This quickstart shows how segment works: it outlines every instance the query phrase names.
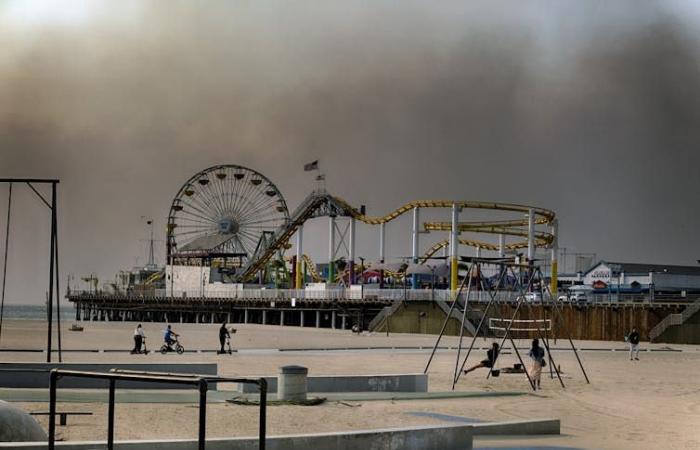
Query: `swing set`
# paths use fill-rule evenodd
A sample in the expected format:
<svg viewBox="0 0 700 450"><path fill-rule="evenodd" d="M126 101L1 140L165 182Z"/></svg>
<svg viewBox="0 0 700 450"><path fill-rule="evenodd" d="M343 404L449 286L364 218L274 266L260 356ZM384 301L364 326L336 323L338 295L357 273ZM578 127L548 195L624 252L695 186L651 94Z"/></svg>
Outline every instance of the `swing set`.
<svg viewBox="0 0 700 450"><path fill-rule="evenodd" d="M50 219L51 223L50 238L49 272L47 298L47 322L48 326L47 337L46 362L51 362L52 357L53 315L54 295L55 293L56 318L59 363L62 361L60 301L58 243L57 202L57 186L60 181L56 179L12 178L0 178L0 185L8 185L8 201L4 241L4 257L2 283L0 303L0 343L2 338L2 327L4 312L6 287L7 281L8 251L10 244L10 237L12 213L13 187L17 185L27 185L36 196L50 211ZM51 190L50 203L44 194L34 185L49 185Z"/></svg>
<svg viewBox="0 0 700 450"><path fill-rule="evenodd" d="M424 371L427 373L449 322L455 310L461 314L461 324L452 384L453 391L464 370L479 335L483 333L483 338L494 337L501 339L499 347L503 352L506 340L508 340L533 390L536 390L535 383L528 372L520 352L514 340L514 333L523 332L529 336L534 333L544 345L550 368L550 377L554 377L555 372L562 388L566 387L550 350L549 338L552 331L553 319L558 319L560 324L564 324L563 331L572 349L585 380L590 385L590 381L572 339L570 331L566 326L559 302L551 293L539 266L534 265L532 261L524 265L514 258L460 257L461 262L466 263L467 271L454 297ZM465 355L462 360L465 323L468 319L470 293L477 290L487 293L488 302L482 313L481 318ZM541 310L541 319L519 319L519 312L527 310L529 317L535 317L534 308L535 298ZM498 304L516 305L510 318L501 317ZM497 352L487 374L487 380L492 374L499 375L494 369L499 356ZM495 273L492 277L484 276L483 268ZM550 306L553 317L548 317L546 306ZM492 336L487 336L487 328L492 331ZM466 287L466 294L462 295Z"/></svg>

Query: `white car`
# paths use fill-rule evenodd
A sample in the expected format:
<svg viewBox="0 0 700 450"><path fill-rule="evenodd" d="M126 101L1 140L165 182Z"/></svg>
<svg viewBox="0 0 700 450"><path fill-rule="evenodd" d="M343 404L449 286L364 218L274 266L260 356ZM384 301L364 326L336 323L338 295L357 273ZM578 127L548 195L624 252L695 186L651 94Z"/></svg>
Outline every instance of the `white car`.
<svg viewBox="0 0 700 450"><path fill-rule="evenodd" d="M585 292L573 292L566 295L562 295L557 299L561 302L568 303L587 303L587 298Z"/></svg>
<svg viewBox="0 0 700 450"><path fill-rule="evenodd" d="M537 292L529 292L524 295L524 297L519 295L518 300L525 298L524 299L526 302L535 304L540 303L542 302L542 298L541 293Z"/></svg>

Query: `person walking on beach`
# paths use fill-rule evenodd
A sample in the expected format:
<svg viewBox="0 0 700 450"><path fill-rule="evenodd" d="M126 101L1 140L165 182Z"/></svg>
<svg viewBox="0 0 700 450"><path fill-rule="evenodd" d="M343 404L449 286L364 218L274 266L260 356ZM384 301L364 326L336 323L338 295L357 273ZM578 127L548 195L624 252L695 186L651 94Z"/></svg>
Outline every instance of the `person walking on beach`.
<svg viewBox="0 0 700 450"><path fill-rule="evenodd" d="M640 336L635 326L632 330L627 337L627 340L629 344L630 352L630 360L639 360L639 348Z"/></svg>
<svg viewBox="0 0 700 450"><path fill-rule="evenodd" d="M141 354L141 348L143 341L146 337L141 324L138 324L134 332L133 339L134 337L134 347L131 353L134 354Z"/></svg>
<svg viewBox="0 0 700 450"><path fill-rule="evenodd" d="M539 346L539 339L533 339L531 348L529 353L529 357L531 358L532 362L530 370L530 377L534 386L535 386L535 390L541 389L540 385L542 368L546 365L545 360L545 352L543 348Z"/></svg>
<svg viewBox="0 0 700 450"><path fill-rule="evenodd" d="M223 322L219 330L219 334L220 350L218 353L221 354L225 353L224 347L226 342L227 337L228 338L230 339L230 335L229 332L226 327L226 322Z"/></svg>
<svg viewBox="0 0 700 450"><path fill-rule="evenodd" d="M468 369L464 369L464 374L468 374L472 371L482 367L489 368L493 368L494 365L499 353L499 344L495 342L492 344L492 348L487 351L487 358L483 360L478 364Z"/></svg>

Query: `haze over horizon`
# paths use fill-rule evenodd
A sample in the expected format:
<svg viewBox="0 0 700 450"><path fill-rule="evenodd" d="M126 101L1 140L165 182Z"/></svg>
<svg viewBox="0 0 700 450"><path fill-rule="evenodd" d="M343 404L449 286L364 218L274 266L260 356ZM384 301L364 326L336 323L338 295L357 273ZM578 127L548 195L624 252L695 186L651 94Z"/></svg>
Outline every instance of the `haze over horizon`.
<svg viewBox="0 0 700 450"><path fill-rule="evenodd" d="M59 177L59 222L62 287L69 272L78 277L94 272L105 282L121 269L144 263L145 216L154 218L163 241L165 222L172 198L190 176L215 164L238 164L255 169L274 181L293 210L313 187L312 178L302 170L303 164L319 158L329 191L377 216L414 199L479 200L529 204L555 210L560 221L560 246L615 261L695 265L700 256L698 195L700 158L700 5L689 1L537 1L522 3L504 1L376 1L224 2L80 1L25 0L0 2L0 177ZM15 188L8 272L7 303L40 303L43 299L48 271L48 212L26 187ZM312 259L326 261L326 221L310 226L304 239ZM388 256L408 255L411 240L406 221L389 230ZM376 259L376 231L358 225L358 256ZM0 185L0 229L4 238L7 187ZM428 235L420 244L424 249L443 235Z"/></svg>

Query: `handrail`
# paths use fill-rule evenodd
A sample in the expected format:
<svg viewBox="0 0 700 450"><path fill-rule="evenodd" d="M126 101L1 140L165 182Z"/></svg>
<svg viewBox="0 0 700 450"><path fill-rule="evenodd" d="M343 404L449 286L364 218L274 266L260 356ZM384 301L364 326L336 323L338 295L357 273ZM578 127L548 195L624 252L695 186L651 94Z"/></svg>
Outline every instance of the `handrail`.
<svg viewBox="0 0 700 450"><path fill-rule="evenodd" d="M265 450L266 429L267 383L264 378L241 378L210 376L187 374L168 374L132 371L131 372L113 371L109 373L53 369L50 372L50 399L48 449L55 450L55 438L56 392L58 379L66 377L101 379L109 380L108 431L107 446L108 450L114 450L114 430L115 390L117 381L142 381L146 382L182 384L198 386L199 390L199 421L198 444L199 450L204 450L206 445L206 402L209 383L215 382L248 383L258 385L260 392L259 427L259 449Z"/></svg>
<svg viewBox="0 0 700 450"><path fill-rule="evenodd" d="M364 287L360 290L345 288L315 289L236 289L231 286L218 290L210 285L203 293L199 290L171 292L167 289L156 289L152 293L112 294L103 292L79 291L72 291L68 297L71 301L79 301L83 298L94 300L119 301L123 299L152 299L159 302L170 303L177 303L181 301L196 301L200 300L223 301L245 300L254 301L282 301L294 299L298 301L343 301L347 300L380 301L428 301L433 299L451 301L454 294L450 289L435 289L434 293L429 289L409 289L397 288L385 289ZM692 304L697 299L687 299L683 301L676 297L663 298L657 295L654 301L649 301L648 295L632 294L588 294L586 302L571 304L578 306L650 305L655 306L679 306ZM488 301L487 291L470 291L469 301ZM516 300L517 292L501 291L500 300ZM460 300L465 297L467 293L461 293ZM551 301L548 297L544 303Z"/></svg>
<svg viewBox="0 0 700 450"><path fill-rule="evenodd" d="M700 301L697 301L687 306L681 313L674 314L670 314L663 319L649 331L648 335L650 341L653 341L662 335L670 326L681 325L700 310Z"/></svg>

